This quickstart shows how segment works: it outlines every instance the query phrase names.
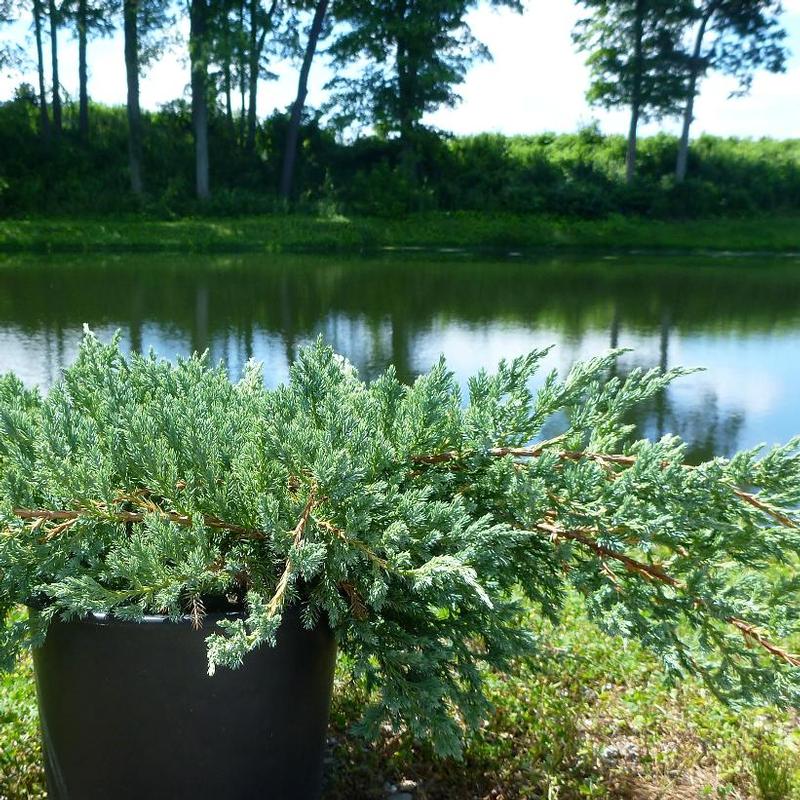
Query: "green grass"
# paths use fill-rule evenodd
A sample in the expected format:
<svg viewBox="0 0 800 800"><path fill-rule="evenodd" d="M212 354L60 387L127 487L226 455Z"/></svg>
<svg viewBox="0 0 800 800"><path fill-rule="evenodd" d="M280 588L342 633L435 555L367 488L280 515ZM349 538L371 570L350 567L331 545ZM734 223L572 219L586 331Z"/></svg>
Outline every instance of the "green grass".
<svg viewBox="0 0 800 800"><path fill-rule="evenodd" d="M384 800L386 782L400 786L407 780L416 784L415 800L576 800L587 798L687 800L691 798L795 800L800 797L800 734L792 714L770 710L735 712L724 707L692 681L672 688L663 682L656 664L638 648L599 634L573 604L563 626L555 630L542 623L543 645L538 658L520 663L511 675L489 675L490 695L496 709L484 727L470 737L463 762L436 760L428 749L387 733L376 745L368 745L348 732L365 701L359 689L349 682L346 669L339 670L331 725L332 751L329 759L327 800ZM36 737L34 694L29 663L23 664L17 672L0 680L0 799L25 800L42 797L40 755Z"/></svg>
<svg viewBox="0 0 800 800"><path fill-rule="evenodd" d="M456 247L493 250L584 249L671 251L739 251L800 252L800 216L723 218L683 221L662 221L622 217L599 220L559 220L542 217L469 213L432 213L394 219L274 215L239 219L203 218L166 221L139 219L33 219L0 221L0 252L140 252L353 251L386 248L421 247L445 248Z"/></svg>
<svg viewBox="0 0 800 800"><path fill-rule="evenodd" d="M43 771L41 763L41 749L38 732L35 691L31 673L30 661L26 661L13 674L0 674L0 800L37 800L46 796L43 787Z"/></svg>

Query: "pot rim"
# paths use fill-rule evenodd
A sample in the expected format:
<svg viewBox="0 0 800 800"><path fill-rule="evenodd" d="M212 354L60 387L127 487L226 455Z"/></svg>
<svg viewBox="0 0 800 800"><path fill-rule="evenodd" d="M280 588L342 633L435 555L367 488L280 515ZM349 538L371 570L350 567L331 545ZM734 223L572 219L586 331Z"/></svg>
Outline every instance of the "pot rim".
<svg viewBox="0 0 800 800"><path fill-rule="evenodd" d="M121 619L115 616L110 612L91 612L82 618L75 618L68 621L56 618L61 623L66 622L70 623L75 622L100 626L119 625L132 625L153 624L194 625L194 621L191 615L185 614L177 618L159 614L147 614L137 619ZM197 630L201 631L208 624L224 620L246 619L246 613L237 611L235 612L211 612L204 614L202 619L203 623Z"/></svg>
<svg viewBox="0 0 800 800"><path fill-rule="evenodd" d="M159 624L180 626L188 624L194 626L194 618L188 614L184 614L177 618L162 614L146 614L136 619L127 619L114 616L113 612L97 612L89 612L81 617L73 617L67 620L58 615L54 616L50 623L96 625L101 626L148 625ZM222 612L208 612L203 615L202 620L203 624L197 629L201 632L206 627L206 623L213 624L227 620L244 620L247 616L246 611L226 611ZM46 607L34 601L28 601L25 605L33 611L40 612Z"/></svg>

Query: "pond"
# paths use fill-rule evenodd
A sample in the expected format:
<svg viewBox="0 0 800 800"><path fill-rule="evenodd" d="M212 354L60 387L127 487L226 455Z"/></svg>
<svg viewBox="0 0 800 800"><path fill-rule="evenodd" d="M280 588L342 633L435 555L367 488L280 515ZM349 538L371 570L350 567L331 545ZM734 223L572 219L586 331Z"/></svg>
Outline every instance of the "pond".
<svg viewBox="0 0 800 800"><path fill-rule="evenodd" d="M408 251L365 257L302 255L242 255L0 256L0 372L14 370L30 385L49 386L74 356L84 322L105 338L119 328L126 348L153 349L168 357L208 349L213 360L224 360L235 378L250 356L263 361L268 384L283 382L297 349L320 334L358 367L363 377L373 377L391 362L407 381L430 367L443 353L461 383L481 367L493 367L499 359L553 344L545 367L566 370L573 361L616 347L633 348L619 362L621 375L635 367L702 366L707 370L682 379L638 413L635 421L643 435L677 432L689 442L693 460L761 443L783 441L800 432L800 262L799 258L651 256L480 258L463 253Z"/></svg>

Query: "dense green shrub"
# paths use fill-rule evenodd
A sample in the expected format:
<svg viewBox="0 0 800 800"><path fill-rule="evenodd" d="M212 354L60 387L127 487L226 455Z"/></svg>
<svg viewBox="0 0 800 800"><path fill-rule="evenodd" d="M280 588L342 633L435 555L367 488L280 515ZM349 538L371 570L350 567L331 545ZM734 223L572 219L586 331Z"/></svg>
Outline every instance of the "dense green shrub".
<svg viewBox="0 0 800 800"><path fill-rule="evenodd" d="M538 351L471 379L465 406L458 384L443 362L409 386L399 383L393 369L366 385L351 366L320 343L301 352L286 386L265 390L259 366L250 364L238 384L197 356L174 365L151 356L123 356L117 342L105 346L89 333L64 379L43 398L10 375L0 379L0 620L0 666L11 667L21 651L40 642L51 619L104 610L130 620L152 611L202 622L205 608L237 608L243 615L208 632L209 671L239 665L252 649L274 643L285 606L298 602L309 627L326 617L370 698L363 729L375 737L385 724L431 742L440 753L457 754L465 730L486 714L482 665L506 670L516 657L536 650L536 639L526 622L531 606L544 618L558 620L570 586L583 595L590 615L607 631L640 641L658 655L672 680L693 674L733 702L799 703L800 659L769 638L798 634L797 577L774 566L797 564L800 439L762 454L758 449L689 467L685 447L676 437L632 442L625 416L683 372L633 371L624 381L611 376L618 352L575 366L562 380L554 373L533 393L529 381L547 351ZM20 621L16 608L31 603L39 611ZM562 432L536 443L548 424Z"/></svg>
<svg viewBox="0 0 800 800"><path fill-rule="evenodd" d="M574 134L518 136L491 134L453 138L422 130L414 143L415 161L411 166L398 141L366 135L344 144L311 113L305 120L297 169L296 204L309 212L322 205L347 212L388 217L428 210L543 214L562 217L602 218L612 214L631 214L663 218L794 210L800 208L800 140L744 140L702 136L691 147L689 181L676 185L673 174L677 145L675 138L662 134L640 140L638 180L630 187L624 180L625 138L604 135L594 126ZM189 214L239 215L269 212L281 206L276 199L287 125L285 115L276 113L259 124L253 153L242 147L238 120L229 121L219 110L212 114L210 129L211 182L215 196L211 204L199 205L193 199L194 160L190 107L181 99L144 115L144 173L148 198L139 204L128 193L125 109L92 105L90 135L84 143L69 126L60 140L45 146L36 133L36 98L30 87L21 87L14 100L0 104L0 214L68 214L143 210L160 217ZM75 110L67 106L68 120Z"/></svg>

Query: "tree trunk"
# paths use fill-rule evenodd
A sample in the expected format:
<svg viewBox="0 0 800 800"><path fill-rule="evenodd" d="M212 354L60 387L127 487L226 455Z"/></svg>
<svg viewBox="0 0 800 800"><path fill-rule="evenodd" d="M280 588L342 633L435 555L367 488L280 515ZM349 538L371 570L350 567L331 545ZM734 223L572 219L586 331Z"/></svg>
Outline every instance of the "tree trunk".
<svg viewBox="0 0 800 800"><path fill-rule="evenodd" d="M131 191L138 196L142 195L144 190L142 171L142 140L141 117L139 98L139 76L138 9L138 0L124 0L123 12L124 22L124 42L127 88L128 148Z"/></svg>
<svg viewBox="0 0 800 800"><path fill-rule="evenodd" d="M676 165L676 182L683 183L687 175L688 165L688 156L690 136L690 128L693 118L696 89L697 76L696 69L692 67L687 97L683 115L682 128L681 136L679 142Z"/></svg>
<svg viewBox="0 0 800 800"><path fill-rule="evenodd" d="M244 44L245 28L244 20L245 16L245 0L239 0L239 22L238 31L239 35L238 40L239 44L238 51L238 70L240 103L239 126L239 143L242 147L245 142L246 91L246 85L247 61Z"/></svg>
<svg viewBox="0 0 800 800"><path fill-rule="evenodd" d="M239 140L240 146L245 146L246 102L246 79L244 71L240 78L240 103L241 107L239 117Z"/></svg>
<svg viewBox="0 0 800 800"><path fill-rule="evenodd" d="M255 148L255 138L257 126L257 92L260 75L261 58L267 34L272 26L273 18L277 8L278 0L273 0L269 10L265 15L262 26L259 26L258 14L260 7L260 0L251 0L250 11L250 46L248 76L248 105L247 128L247 149L251 151Z"/></svg>
<svg viewBox="0 0 800 800"><path fill-rule="evenodd" d="M196 195L201 200L207 200L210 196L208 135L208 117L206 32L207 28L207 0L191 0L190 17L190 41L189 45L191 66L192 115L195 147L196 181Z"/></svg>
<svg viewBox="0 0 800 800"><path fill-rule="evenodd" d="M638 127L641 111L641 95L643 72L643 57L642 52L644 0L637 0L635 9L634 32L634 47L633 80L631 98L631 114L626 153L626 181L629 185L635 179L638 138Z"/></svg>
<svg viewBox="0 0 800 800"><path fill-rule="evenodd" d="M257 92L260 75L261 58L268 28L269 28L277 5L277 0L273 0L270 10L267 14L263 25L259 32L259 17L260 0L251 0L250 7L250 44L248 74L248 94L247 135L246 146L249 151L254 150L257 125Z"/></svg>
<svg viewBox="0 0 800 800"><path fill-rule="evenodd" d="M234 130L234 126L232 104L232 92L231 69L231 65L229 60L226 60L224 67L224 88L226 112L226 121L229 129L233 134Z"/></svg>
<svg viewBox="0 0 800 800"><path fill-rule="evenodd" d="M302 112L306 101L309 74L329 4L329 0L319 0L316 7L299 77L296 99L292 107L285 146L280 188L280 196L288 201L291 196Z"/></svg>
<svg viewBox="0 0 800 800"><path fill-rule="evenodd" d="M222 10L223 14L222 29L222 60L223 88L225 104L226 125L231 136L235 136L235 127L233 118L232 99L232 64L234 56L232 44L232 36L231 13L233 9L233 0L225 0Z"/></svg>
<svg viewBox="0 0 800 800"><path fill-rule="evenodd" d="M694 110L694 104L697 92L697 84L701 63L702 45L707 26L714 12L712 7L712 11L703 17L699 26L692 55L691 70L683 116L682 131L678 151L676 165L676 181L681 184L686 178L688 167L688 159L690 136L690 127L693 120Z"/></svg>
<svg viewBox="0 0 800 800"><path fill-rule="evenodd" d="M62 111L60 95L59 65L58 58L58 38L57 34L58 20L58 12L56 6L55 0L48 0L48 7L50 27L51 58L52 74L52 97L53 119L54 127L56 135L60 134L62 130Z"/></svg>
<svg viewBox="0 0 800 800"><path fill-rule="evenodd" d="M39 91L39 103L40 133L44 142L49 142L51 133L50 126L50 119L48 114L44 70L42 26L41 18L42 14L41 0L33 0L33 15L35 38L37 54L37 67Z"/></svg>
<svg viewBox="0 0 800 800"><path fill-rule="evenodd" d="M258 37L258 10L259 0L250 0L250 17L248 67L248 94L246 140L246 149L250 151L254 150L257 115L257 92L260 62L260 55L257 51Z"/></svg>
<svg viewBox="0 0 800 800"><path fill-rule="evenodd" d="M420 113L418 106L418 83L419 79L417 67L418 60L415 54L416 45L413 33L408 34L407 17L413 14L413 3L402 0L397 7L397 15L405 21L396 42L397 94L398 104L398 122L401 150L401 167L408 179L415 183L418 179L418 157L416 136Z"/></svg>
<svg viewBox="0 0 800 800"><path fill-rule="evenodd" d="M87 0L79 0L77 21L78 35L79 67L79 133L82 138L87 138L89 129L87 56Z"/></svg>
<svg viewBox="0 0 800 800"><path fill-rule="evenodd" d="M632 105L628 136L627 140L626 159L626 183L631 184L635 178L636 168L638 137L638 124L640 116L640 110L638 102Z"/></svg>
<svg viewBox="0 0 800 800"><path fill-rule="evenodd" d="M407 49L399 42L398 47L398 95L400 111L399 128L401 148L401 164L404 171L410 180L415 183L418 178L418 168L417 147L415 134L417 129L416 92L417 70Z"/></svg>

